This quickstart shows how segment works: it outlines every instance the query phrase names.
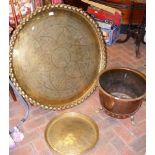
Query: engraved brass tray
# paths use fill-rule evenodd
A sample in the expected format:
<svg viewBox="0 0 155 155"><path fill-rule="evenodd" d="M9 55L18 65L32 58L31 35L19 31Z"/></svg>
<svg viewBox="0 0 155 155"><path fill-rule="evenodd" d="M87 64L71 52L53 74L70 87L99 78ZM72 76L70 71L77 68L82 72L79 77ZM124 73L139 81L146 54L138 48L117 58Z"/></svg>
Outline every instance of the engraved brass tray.
<svg viewBox="0 0 155 155"><path fill-rule="evenodd" d="M61 115L57 116L49 122L45 131L45 138L50 148L54 148L53 149L61 154L66 155L78 155L92 148L96 143L98 139L99 133L98 128L96 124L92 119L87 116L80 113L72 112L68 112L70 113L65 113Z"/></svg>
<svg viewBox="0 0 155 155"><path fill-rule="evenodd" d="M60 4L58 5L51 5L45 6L35 11L24 19L14 32L10 41L10 51L9 55L10 69L10 77L13 83L22 96L32 104L40 106L47 109L59 110L69 108L80 103L90 95L94 90L96 86L98 73L106 67L106 58L105 45L102 34L95 21L86 13L80 9L69 5Z"/></svg>

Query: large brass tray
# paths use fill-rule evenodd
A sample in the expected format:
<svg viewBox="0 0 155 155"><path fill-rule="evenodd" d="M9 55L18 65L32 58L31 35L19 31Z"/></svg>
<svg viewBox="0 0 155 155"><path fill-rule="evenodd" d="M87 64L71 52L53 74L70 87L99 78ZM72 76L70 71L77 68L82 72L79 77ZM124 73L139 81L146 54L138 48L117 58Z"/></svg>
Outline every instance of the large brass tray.
<svg viewBox="0 0 155 155"><path fill-rule="evenodd" d="M62 4L53 6L51 5L40 8L24 19L14 32L10 41L10 78L22 96L32 104L39 105L44 108L47 108L55 110L59 110L69 108L80 103L92 93L96 86L98 73L106 67L106 58L105 45L102 34L95 21L90 16L80 9L72 6Z"/></svg>
<svg viewBox="0 0 155 155"><path fill-rule="evenodd" d="M49 147L53 149L61 154L66 155L78 155L92 148L96 143L98 139L99 133L98 128L95 122L87 116L79 113L73 112L68 112L70 113L65 113L61 115L57 116L49 122L45 131L45 137L47 144L48 142Z"/></svg>

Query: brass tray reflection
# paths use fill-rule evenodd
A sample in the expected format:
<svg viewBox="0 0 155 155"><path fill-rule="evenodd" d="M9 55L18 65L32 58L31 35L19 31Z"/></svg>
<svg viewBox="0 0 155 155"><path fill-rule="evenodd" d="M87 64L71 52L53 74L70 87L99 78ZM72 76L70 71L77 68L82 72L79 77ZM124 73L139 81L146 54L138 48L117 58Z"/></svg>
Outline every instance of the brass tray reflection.
<svg viewBox="0 0 155 155"><path fill-rule="evenodd" d="M78 155L93 147L96 143L98 139L99 133L98 128L95 122L87 116L80 113L72 112L68 112L70 113L65 113L61 115L57 116L49 122L45 131L45 137L46 141L50 147L61 154L66 155Z"/></svg>
<svg viewBox="0 0 155 155"><path fill-rule="evenodd" d="M52 5L46 6L37 10L30 15L26 17L14 32L11 39L10 44L10 77L16 87L22 96L32 104L40 105L41 107L55 110L59 110L69 108L80 103L92 93L96 86L98 73L105 68L106 62L105 43L104 43L102 34L95 21L90 16L80 9L72 6L62 4L53 6Z"/></svg>

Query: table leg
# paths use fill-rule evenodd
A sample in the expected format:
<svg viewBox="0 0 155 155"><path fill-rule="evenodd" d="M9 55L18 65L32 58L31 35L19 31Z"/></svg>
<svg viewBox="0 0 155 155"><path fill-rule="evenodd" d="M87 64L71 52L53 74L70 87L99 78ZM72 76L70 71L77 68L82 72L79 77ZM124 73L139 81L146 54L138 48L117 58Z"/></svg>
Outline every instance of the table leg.
<svg viewBox="0 0 155 155"><path fill-rule="evenodd" d="M9 83L9 92L12 97L14 101L17 101L15 94L12 87L11 87Z"/></svg>

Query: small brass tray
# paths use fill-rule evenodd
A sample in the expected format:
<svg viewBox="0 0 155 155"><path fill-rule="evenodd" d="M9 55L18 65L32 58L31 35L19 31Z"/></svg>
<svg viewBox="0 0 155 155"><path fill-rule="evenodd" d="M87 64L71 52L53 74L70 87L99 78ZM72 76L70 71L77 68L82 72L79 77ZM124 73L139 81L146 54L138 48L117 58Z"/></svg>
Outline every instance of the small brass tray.
<svg viewBox="0 0 155 155"><path fill-rule="evenodd" d="M96 124L92 119L87 116L80 113L72 112L68 112L70 113L65 113L61 115L57 116L49 122L45 131L45 137L47 144L48 142L49 147L53 149L57 152L63 155L78 155L92 148L96 143L98 139L99 133L98 128Z"/></svg>
<svg viewBox="0 0 155 155"><path fill-rule="evenodd" d="M80 103L90 95L94 90L97 84L97 77L100 71L106 67L106 60L105 45L102 34L95 21L90 16L80 9L69 5L59 4L61 5L51 5L45 6L35 11L24 19L14 32L10 41L10 51L9 55L10 69L10 77L13 83L22 96L32 104L39 105L42 107L47 109L60 110L72 107Z"/></svg>

